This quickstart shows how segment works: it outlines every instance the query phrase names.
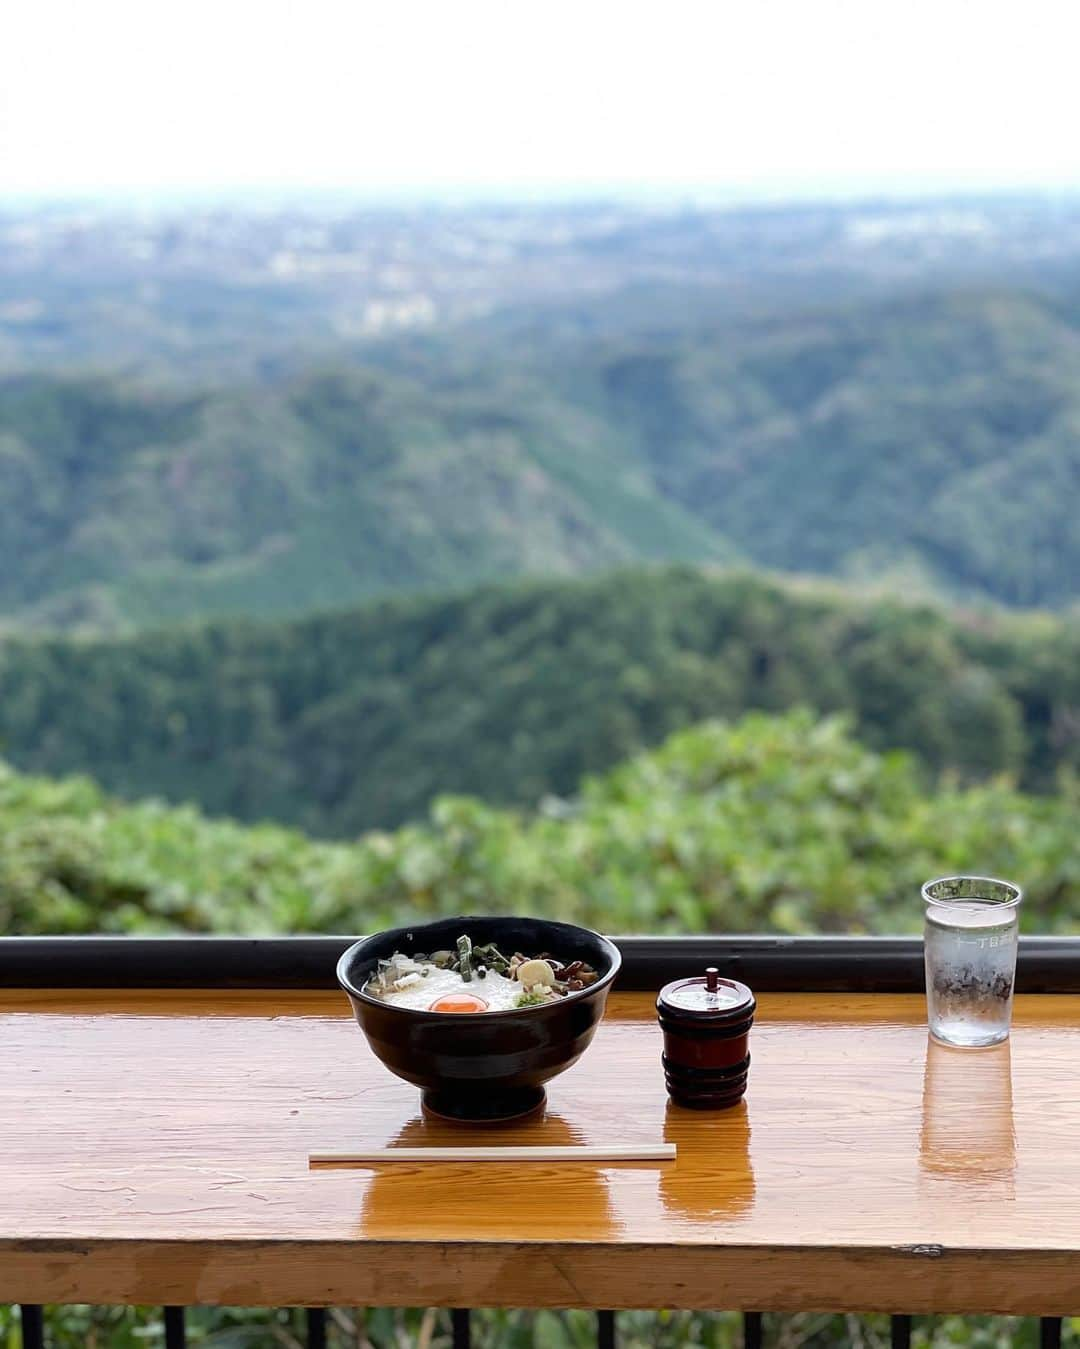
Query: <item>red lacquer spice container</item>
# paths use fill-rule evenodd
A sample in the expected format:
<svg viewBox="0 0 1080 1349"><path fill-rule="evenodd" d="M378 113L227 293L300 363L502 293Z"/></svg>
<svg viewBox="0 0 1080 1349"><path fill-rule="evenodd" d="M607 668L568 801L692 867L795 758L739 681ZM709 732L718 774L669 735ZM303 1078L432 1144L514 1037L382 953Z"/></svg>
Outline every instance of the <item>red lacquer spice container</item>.
<svg viewBox="0 0 1080 1349"><path fill-rule="evenodd" d="M663 1066L668 1093L677 1104L700 1108L725 1108L738 1102L745 1093L750 1062L749 1036L757 1003L749 987L736 981L720 978L715 968L706 969L705 976L678 980L664 986L657 999L657 1014L664 1036Z"/></svg>

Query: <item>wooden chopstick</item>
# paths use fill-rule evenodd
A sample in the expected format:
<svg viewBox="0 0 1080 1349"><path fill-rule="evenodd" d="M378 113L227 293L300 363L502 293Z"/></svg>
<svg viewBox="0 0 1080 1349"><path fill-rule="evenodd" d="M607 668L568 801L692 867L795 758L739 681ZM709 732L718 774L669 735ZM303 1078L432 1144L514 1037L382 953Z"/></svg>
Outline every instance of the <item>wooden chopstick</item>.
<svg viewBox="0 0 1080 1349"><path fill-rule="evenodd" d="M676 1145L671 1142L653 1145L501 1146L449 1146L374 1148L361 1148L344 1151L319 1151L308 1154L310 1164L440 1161L589 1161L593 1162L666 1161L676 1158Z"/></svg>

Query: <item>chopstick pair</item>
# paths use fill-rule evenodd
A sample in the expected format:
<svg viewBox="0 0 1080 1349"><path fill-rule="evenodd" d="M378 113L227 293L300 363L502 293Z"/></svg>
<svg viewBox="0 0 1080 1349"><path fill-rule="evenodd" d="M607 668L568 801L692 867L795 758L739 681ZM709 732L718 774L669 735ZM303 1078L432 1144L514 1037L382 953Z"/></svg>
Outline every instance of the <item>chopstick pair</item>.
<svg viewBox="0 0 1080 1349"><path fill-rule="evenodd" d="M317 1151L309 1154L309 1164L327 1164L435 1161L493 1161L516 1162L540 1161L563 1162L581 1161L604 1162L667 1161L676 1158L676 1146L672 1142L646 1146L635 1145L491 1146L454 1146L363 1148L340 1151Z"/></svg>

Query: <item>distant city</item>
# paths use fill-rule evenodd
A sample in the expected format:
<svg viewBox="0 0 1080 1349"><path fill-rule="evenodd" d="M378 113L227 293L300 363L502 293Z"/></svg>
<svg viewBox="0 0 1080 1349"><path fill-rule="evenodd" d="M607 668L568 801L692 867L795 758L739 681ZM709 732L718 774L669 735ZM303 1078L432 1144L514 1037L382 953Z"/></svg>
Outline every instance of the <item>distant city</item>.
<svg viewBox="0 0 1080 1349"><path fill-rule="evenodd" d="M509 307L548 306L645 287L708 292L720 303L763 303L778 282L789 305L793 290L839 291L948 275L992 275L1004 268L1041 269L1080 257L1080 197L1057 194L727 209L634 203L382 208L321 200L309 205L194 205L139 209L100 205L0 208L0 368L72 360L135 362L243 337L253 350L280 341L321 344L364 340L475 320Z"/></svg>

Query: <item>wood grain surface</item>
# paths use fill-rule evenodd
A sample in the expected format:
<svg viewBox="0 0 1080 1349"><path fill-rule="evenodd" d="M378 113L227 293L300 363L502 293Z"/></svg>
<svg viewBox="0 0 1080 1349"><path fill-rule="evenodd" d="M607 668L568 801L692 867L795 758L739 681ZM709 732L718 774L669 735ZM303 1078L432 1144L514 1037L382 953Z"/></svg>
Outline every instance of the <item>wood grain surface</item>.
<svg viewBox="0 0 1080 1349"><path fill-rule="evenodd" d="M7 990L0 993L0 1033L5 1069L0 1086L0 1300L152 1303L579 1306L1068 1313L1080 1310L1080 996L1018 998L1013 1040L990 1051L955 1051L928 1043L921 997L762 994L746 1102L716 1114L674 1108L665 1097L651 995L614 994L595 1042L578 1065L550 1084L547 1115L517 1126L477 1129L425 1121L414 1089L392 1077L373 1058L342 997L331 993ZM621 1145L677 1143L676 1162L636 1166L423 1162L337 1168L309 1167L311 1151L435 1144Z"/></svg>

